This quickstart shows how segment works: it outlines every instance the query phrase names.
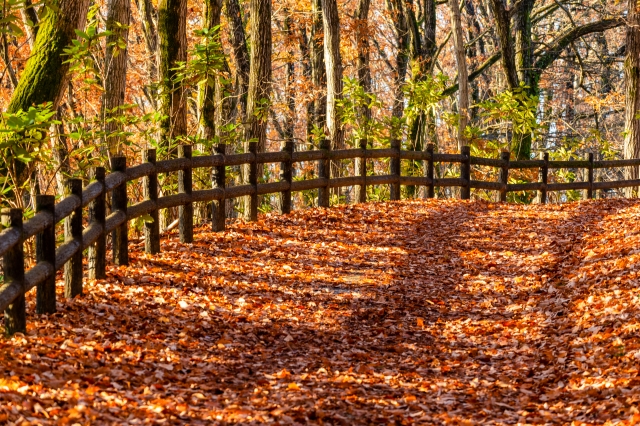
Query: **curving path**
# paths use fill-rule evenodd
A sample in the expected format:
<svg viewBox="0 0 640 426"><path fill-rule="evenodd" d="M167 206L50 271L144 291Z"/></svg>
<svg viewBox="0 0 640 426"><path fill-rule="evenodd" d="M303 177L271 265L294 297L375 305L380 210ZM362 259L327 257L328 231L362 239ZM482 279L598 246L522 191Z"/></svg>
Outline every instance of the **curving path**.
<svg viewBox="0 0 640 426"><path fill-rule="evenodd" d="M640 221L640 200L608 200L544 206L524 206L455 201L428 201L377 203L262 217L259 223L235 223L224 233L199 232L193 245L182 245L174 238L163 241L162 254L152 257L133 250L130 267L112 267L107 280L87 283L84 297L62 302L56 315L30 318L28 334L0 341L0 423L181 424L482 424L633 424L640 421Z"/></svg>

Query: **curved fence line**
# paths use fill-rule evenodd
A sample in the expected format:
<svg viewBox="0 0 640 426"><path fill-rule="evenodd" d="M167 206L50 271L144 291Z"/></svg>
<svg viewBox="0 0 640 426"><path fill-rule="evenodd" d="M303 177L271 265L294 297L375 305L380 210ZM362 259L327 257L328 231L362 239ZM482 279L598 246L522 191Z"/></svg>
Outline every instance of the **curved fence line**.
<svg viewBox="0 0 640 426"><path fill-rule="evenodd" d="M286 143L282 152L257 153L257 142L249 143L249 153L226 155L226 144L218 144L213 155L192 157L192 147L187 145L179 146L179 158L156 162L156 150L144 150L142 164L127 168L125 156L111 158L111 174L101 167L94 170L94 181L83 189L81 179L70 179L67 183L69 195L57 203L52 195L41 195L36 197L36 214L24 223L20 209L6 209L2 211L2 220L7 228L0 233L0 254L3 258L4 282L0 289L0 310L5 310L5 328L8 335L26 331L25 293L37 286L36 313L53 313L56 309L55 277L58 270L64 268L65 296L71 298L83 292L83 251L88 248L88 272L90 278L104 278L106 265L106 234L112 233L113 262L118 265L128 265L128 221L149 214L153 220L144 224L145 252L153 254L160 252L159 210L179 206L179 232L181 242L193 242L193 202L213 202L212 225L213 231L223 231L225 227L224 200L249 195L250 220L257 220L258 195L282 193L282 213L290 213L292 206L292 192L318 189L318 206L329 207L329 188L360 186L360 201L366 201L366 187L372 185L390 185L390 200L400 200L400 185L426 186L426 197L434 197L434 187L460 187L461 199L469 199L471 188L497 191L501 201L506 201L507 192L540 191L540 202L547 203L547 191L586 190L588 198L593 198L595 190L640 186L640 180L626 180L607 182L594 182L593 169L640 166L640 159L601 161L594 161L591 153L587 160L565 161L549 161L548 153L540 160L510 161L508 151L496 159L471 156L469 146L462 147L460 154L438 154L431 143L425 151L401 151L395 141L391 149L367 149L363 142L358 149L330 150L328 141L323 141L320 150L295 152L293 142ZM548 169L586 168L588 178L585 182L548 183ZM330 160L360 159L357 176L330 178ZM225 188L226 166L249 165L249 184ZM258 184L257 164L281 163L281 182ZM293 181L293 163L318 161L319 178L299 181ZM158 174L178 172L178 194L158 197ZM540 182L508 184L509 170L539 168ZM193 190L192 171L199 168L210 168L212 172L212 189ZM490 182L471 179L471 165L500 168L498 181ZM366 159L389 158L390 175L366 175ZM460 178L434 178L434 163L459 163ZM144 200L128 206L126 183L143 178ZM25 272L23 241L36 236L36 265ZM400 160L424 161L424 176L401 176ZM65 219L65 242L56 248L55 225ZM83 228L83 208L89 206L88 225ZM106 213L106 195L111 193L111 213Z"/></svg>

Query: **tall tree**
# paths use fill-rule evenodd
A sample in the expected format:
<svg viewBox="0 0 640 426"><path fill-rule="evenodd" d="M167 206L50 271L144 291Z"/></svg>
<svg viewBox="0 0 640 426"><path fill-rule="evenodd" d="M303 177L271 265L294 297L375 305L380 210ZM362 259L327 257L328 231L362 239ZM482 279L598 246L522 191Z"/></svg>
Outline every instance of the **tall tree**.
<svg viewBox="0 0 640 426"><path fill-rule="evenodd" d="M535 0L522 0L516 8L514 5L514 19L515 42L515 64L520 82L524 83L524 85L537 94L537 88L533 88L533 69L534 57L532 27L532 12L535 4Z"/></svg>
<svg viewBox="0 0 640 426"><path fill-rule="evenodd" d="M258 152L264 152L266 144L266 131L271 89L271 76L272 64L271 60L272 48L271 13L271 0L250 0L251 25L250 42L251 47L250 58L250 69L247 102L247 115L245 129L245 149L248 153L248 141L258 141ZM247 219L254 217L257 213L255 204L250 206L247 196L245 202L244 214ZM248 184L248 171L245 167L244 178Z"/></svg>
<svg viewBox="0 0 640 426"><path fill-rule="evenodd" d="M105 68L104 90L102 101L102 117L105 123L106 139L109 155L115 155L120 153L119 137L112 134L122 129L113 117L118 115L117 109L124 104L126 88L126 80L128 56L128 32L130 17L130 0L109 0L106 28L111 34L106 37Z"/></svg>
<svg viewBox="0 0 640 426"><path fill-rule="evenodd" d="M286 111L284 123L284 142L293 141L296 115L295 112L295 93L294 89L295 77L295 73L294 50L293 52L295 33L294 35L293 21L290 10L286 9L284 11L285 16L284 23L284 31L287 37L285 43L287 47L287 58L285 72L285 88L284 93L285 97Z"/></svg>
<svg viewBox="0 0 640 426"><path fill-rule="evenodd" d="M164 117L160 124L161 139L165 145L177 137L187 133L187 110L184 89L181 84L175 81L177 63L186 61L187 51L186 29L187 9L187 0L160 0L158 5L159 65L160 90L159 95L161 111Z"/></svg>
<svg viewBox="0 0 640 426"><path fill-rule="evenodd" d="M411 37L411 67L412 79L417 82L425 80L433 74L437 49L436 38L436 0L425 0L416 6L413 1L409 0L404 8ZM433 112L428 113L422 112L409 123L409 134L407 142L407 148L421 152L426 146L427 142L436 142L436 124ZM411 175L422 173L422 166L417 162L410 162ZM417 195L417 188L413 186L407 186L407 196L412 197Z"/></svg>
<svg viewBox="0 0 640 426"><path fill-rule="evenodd" d="M225 0L225 11L227 19L229 23L229 37L232 49L232 56L235 64L236 74L235 95L237 98L238 111L240 115L240 121L244 122L247 115L247 98L249 82L250 68L250 60L240 6L238 0Z"/></svg>
<svg viewBox="0 0 640 426"><path fill-rule="evenodd" d="M344 144L344 132L340 123L340 119L337 105L337 101L342 98L343 85L342 81L343 75L342 62L340 50L340 25L338 11L337 0L322 0L323 23L324 37L324 46L327 81L327 107L326 111L327 117L327 127L333 148L341 149Z"/></svg>
<svg viewBox="0 0 640 426"><path fill-rule="evenodd" d="M369 29L369 22L368 17L370 6L370 0L359 0L356 12L356 29L355 34L356 40L357 58L356 65L358 80L365 93L371 93L370 49L369 40L371 36ZM371 109L365 105L359 113L366 118L371 118Z"/></svg>
<svg viewBox="0 0 640 426"><path fill-rule="evenodd" d="M465 145L464 132L468 124L469 104L468 73L465 50L465 43L463 37L461 18L461 14L457 0L450 0L449 4L451 12L451 23L457 67L459 88L458 93L458 111L459 121L457 138L459 148Z"/></svg>
<svg viewBox="0 0 640 426"><path fill-rule="evenodd" d="M406 76L408 68L411 36L408 26L409 19L406 10L406 4L404 0L387 0L387 9L390 13L390 17L394 28L395 35L396 51L395 64L390 68L393 70L392 115L393 128L391 130L390 146L398 150L402 144L402 118L404 114L404 88ZM399 200L401 195L400 190L400 183L390 185L390 198L393 200ZM400 173L401 159L392 159L390 162L390 173Z"/></svg>
<svg viewBox="0 0 640 426"><path fill-rule="evenodd" d="M306 26L302 26L298 29L300 30L300 35L298 38L301 58L300 62L302 79L307 82L312 82L311 52L311 48ZM315 102L311 100L306 103L306 135L305 139L308 143L312 141L315 110Z"/></svg>
<svg viewBox="0 0 640 426"><path fill-rule="evenodd" d="M624 150L624 157L628 159L636 158L640 158L640 8L636 0L628 0L628 8L626 38L626 58L624 63L625 85L626 96L625 105L625 127ZM626 168L626 179L638 179L640 174L637 166ZM638 187L628 189L628 195L632 195L632 191L637 191Z"/></svg>
<svg viewBox="0 0 640 426"><path fill-rule="evenodd" d="M356 12L356 29L355 33L356 41L356 48L358 53L356 62L358 81L365 93L371 93L370 47L368 41L370 36L368 14L369 16L370 0L359 0ZM367 105L363 105L359 113L364 120L370 120L372 116L371 108ZM354 194L353 201L356 202L361 199L361 191L366 187L358 185L354 187ZM366 168L366 160L361 158L356 158L354 162L354 170L360 170L361 162L365 161Z"/></svg>
<svg viewBox="0 0 640 426"><path fill-rule="evenodd" d="M503 70L506 76L508 87L513 90L519 86L518 75L516 67L514 46L511 35L511 22L509 14L502 0L490 0L491 9L493 13L500 45Z"/></svg>
<svg viewBox="0 0 640 426"><path fill-rule="evenodd" d="M213 85L208 82L204 82L200 83L198 98L199 100L199 116L201 137L207 140L211 140L215 136L216 118L216 90L221 90L221 85L219 81L215 81ZM220 0L205 0L204 4L203 17L204 27L211 31L220 25L222 4ZM219 41L219 37L216 37L216 41Z"/></svg>
<svg viewBox="0 0 640 426"><path fill-rule="evenodd" d="M325 41L322 12L322 0L311 0L312 10L312 19L310 36L309 40L311 61L311 71L313 87L315 92L314 97L314 104L313 125L322 130L326 127L327 101L326 93L327 77L324 56L324 49Z"/></svg>
<svg viewBox="0 0 640 426"><path fill-rule="evenodd" d="M411 40L406 9L406 4L404 0L388 0L387 7L390 12L395 32L395 40L397 47L395 70L395 82L393 90L392 117L399 119L403 116L404 108L404 87L409 61L410 44Z"/></svg>
<svg viewBox="0 0 640 426"><path fill-rule="evenodd" d="M467 56L469 60L469 64L474 64L479 56L483 57L486 55L485 48L485 43L480 22L480 12L483 8L477 8L478 13L476 13L476 8L472 0L465 0L465 15L469 23L467 27L467 36L470 41L467 51ZM480 96L480 89L477 81L469 81L472 102L471 100L472 107L469 112L469 119L473 121L479 109L472 106L477 105L481 101Z"/></svg>
<svg viewBox="0 0 640 426"><path fill-rule="evenodd" d="M150 0L136 0L139 18L141 25L147 53L147 61L146 59L148 77L150 81L154 81L157 79L158 71L157 57L158 47L158 36L154 19L156 12ZM146 88L146 95L154 106L155 108L155 97Z"/></svg>
<svg viewBox="0 0 640 426"><path fill-rule="evenodd" d="M67 87L69 64L65 63L64 49L69 46L76 37L75 29L84 29L89 4L89 0L60 0L57 10L47 14L40 24L32 52L20 77L20 81L14 91L10 102L7 108L7 112L16 112L20 110L27 110L30 106L52 101L55 108L59 104Z"/></svg>

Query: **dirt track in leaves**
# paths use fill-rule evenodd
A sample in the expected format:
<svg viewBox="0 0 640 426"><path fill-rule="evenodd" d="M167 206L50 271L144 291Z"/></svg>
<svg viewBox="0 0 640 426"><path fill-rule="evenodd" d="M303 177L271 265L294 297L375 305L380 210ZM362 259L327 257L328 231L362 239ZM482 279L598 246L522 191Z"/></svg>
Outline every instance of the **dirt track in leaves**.
<svg viewBox="0 0 640 426"><path fill-rule="evenodd" d="M142 423L197 424L261 423L294 424L538 424L542 423L629 424L640 421L640 298L638 268L640 261L640 201L610 200L547 206L523 206L454 201L428 201L380 203L296 212L287 216L270 215L253 224L233 223L227 232L215 234L201 229L193 245L178 244L176 236L163 240L161 255L146 256L139 245L131 255L131 267L110 267L107 280L85 283L85 295L72 301L63 300L61 281L57 315L35 317L33 293L28 297L29 333L0 341L0 421L13 423L130 424Z"/></svg>

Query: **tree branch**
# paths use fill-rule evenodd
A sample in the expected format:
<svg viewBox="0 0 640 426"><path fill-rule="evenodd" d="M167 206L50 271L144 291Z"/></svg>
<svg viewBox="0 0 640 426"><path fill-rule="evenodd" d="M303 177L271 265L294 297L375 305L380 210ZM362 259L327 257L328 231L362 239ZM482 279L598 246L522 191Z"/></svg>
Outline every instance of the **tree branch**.
<svg viewBox="0 0 640 426"><path fill-rule="evenodd" d="M613 18L587 24L572 28L561 35L547 48L537 53L538 58L535 63L534 67L540 71L544 70L552 64L560 55L564 49L577 39L586 35L593 33L602 32L625 25L625 20L621 18Z"/></svg>
<svg viewBox="0 0 640 426"><path fill-rule="evenodd" d="M502 56L501 52L495 53L484 62L475 70L469 74L468 79L469 83L473 81L478 77L486 70L500 60ZM447 96L453 95L457 91L459 87L458 83L457 83L443 90L442 95Z"/></svg>

